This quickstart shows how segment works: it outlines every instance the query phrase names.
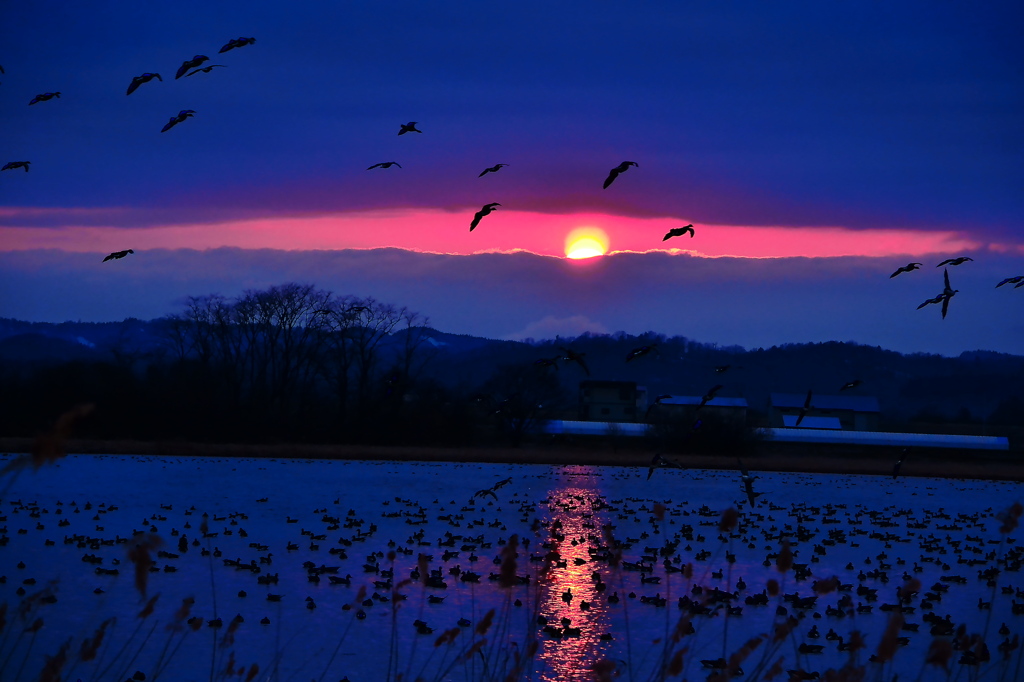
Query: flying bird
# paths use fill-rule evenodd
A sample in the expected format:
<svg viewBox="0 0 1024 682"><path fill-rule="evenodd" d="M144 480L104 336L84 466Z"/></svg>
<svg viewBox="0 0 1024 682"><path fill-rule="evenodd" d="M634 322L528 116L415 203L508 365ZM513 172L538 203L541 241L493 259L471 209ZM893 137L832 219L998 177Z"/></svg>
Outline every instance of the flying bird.
<svg viewBox="0 0 1024 682"><path fill-rule="evenodd" d="M628 170L630 166L638 166L637 162L628 161L624 161L610 171L608 178L604 181L603 188L607 189L618 176L620 174Z"/></svg>
<svg viewBox="0 0 1024 682"><path fill-rule="evenodd" d="M942 293L943 298L942 305L942 318L944 319L946 316L950 299L960 290L951 289L948 273L948 269L944 269L944 289Z"/></svg>
<svg viewBox="0 0 1024 682"><path fill-rule="evenodd" d="M134 252L131 248L126 250L111 253L104 258L102 262L106 262L110 260L117 259L121 259Z"/></svg>
<svg viewBox="0 0 1024 682"><path fill-rule="evenodd" d="M9 170L19 168L19 167L24 168L25 172L29 172L29 167L30 161L13 161L5 164L0 170Z"/></svg>
<svg viewBox="0 0 1024 682"><path fill-rule="evenodd" d="M798 427L807 414L812 408L811 401L812 403L812 390L809 388L803 406L800 410L795 425Z"/></svg>
<svg viewBox="0 0 1024 682"><path fill-rule="evenodd" d="M699 410L709 402L714 399L717 392L723 388L723 385L715 385L707 391L707 392L702 398L700 403L697 407L695 411Z"/></svg>
<svg viewBox="0 0 1024 682"><path fill-rule="evenodd" d="M198 68L186 74L186 77L194 75L199 72L210 73L213 68L222 67L226 67L226 65L211 64L204 67Z"/></svg>
<svg viewBox="0 0 1024 682"><path fill-rule="evenodd" d="M61 94L60 92L47 92L40 94L36 95L29 103L29 105L33 105L39 102L47 101L55 97L59 98Z"/></svg>
<svg viewBox="0 0 1024 682"><path fill-rule="evenodd" d="M670 229L667 234L663 237L663 241L669 240L669 238L681 236L689 232L691 238L693 238L695 234L692 223L687 225L682 227Z"/></svg>
<svg viewBox="0 0 1024 682"><path fill-rule="evenodd" d="M752 507L756 505L756 498L762 494L760 493L755 493L753 489L753 482L758 476L751 476L749 472L744 465L741 459L737 458L741 474L741 479L743 483L749 502Z"/></svg>
<svg viewBox="0 0 1024 682"><path fill-rule="evenodd" d="M917 308L919 310L928 305L933 304L938 304L943 302L945 298L945 294L941 294L933 298L928 299L919 305Z"/></svg>
<svg viewBox="0 0 1024 682"><path fill-rule="evenodd" d="M854 380L846 383L838 390L843 391L856 388L861 385L863 381L859 379Z"/></svg>
<svg viewBox="0 0 1024 682"><path fill-rule="evenodd" d="M241 47L255 43L255 37L241 37L237 39L232 39L219 50L219 53L223 53L235 48Z"/></svg>
<svg viewBox="0 0 1024 682"><path fill-rule="evenodd" d="M905 266L900 267L894 272L890 276L891 279L902 273L909 272L920 268L924 264L920 263L912 262Z"/></svg>
<svg viewBox="0 0 1024 682"><path fill-rule="evenodd" d="M383 169L389 168L394 165L402 169L402 166L396 162L393 161L389 162L383 162L375 164L367 168L367 170L371 170L375 168L385 168Z"/></svg>
<svg viewBox="0 0 1024 682"><path fill-rule="evenodd" d="M193 110L182 110L175 116L171 117L168 123L162 128L161 132L165 132L179 123L194 115L195 111Z"/></svg>
<svg viewBox="0 0 1024 682"><path fill-rule="evenodd" d="M557 371L559 368L556 362L561 359L561 356L557 356L553 358L542 358L535 360L533 364L539 367L545 367L543 368L554 367Z"/></svg>
<svg viewBox="0 0 1024 682"><path fill-rule="evenodd" d="M948 259L938 264L936 267L941 267L945 265L951 265L956 266L968 261L973 261L973 259L969 257L960 257L952 259Z"/></svg>
<svg viewBox="0 0 1024 682"><path fill-rule="evenodd" d="M647 480L650 480L655 470L655 469L669 466L682 469L686 468L677 463L667 459L659 453L654 455L649 466Z"/></svg>
<svg viewBox="0 0 1024 682"><path fill-rule="evenodd" d="M632 360L645 355L656 350L657 344L651 344L638 347L631 350L627 355L626 362L630 362Z"/></svg>
<svg viewBox="0 0 1024 682"><path fill-rule="evenodd" d="M901 452L900 458L894 466L892 472L892 477L894 481L898 477L901 468L909 452L909 448L903 448Z"/></svg>
<svg viewBox="0 0 1024 682"><path fill-rule="evenodd" d="M493 166L486 168L480 173L478 177L482 177L488 173L495 173L499 171L503 167L509 164L500 163Z"/></svg>
<svg viewBox="0 0 1024 682"><path fill-rule="evenodd" d="M179 79L189 71L198 67L204 62L209 60L209 57L202 55L195 55L192 59L184 61L178 69L176 73L175 79Z"/></svg>
<svg viewBox="0 0 1024 682"><path fill-rule="evenodd" d="M574 362L580 365L583 369L586 375L590 377L590 371L584 359L585 353L579 353L569 348L564 347L560 347L560 349L564 354L563 360L569 362Z"/></svg>
<svg viewBox="0 0 1024 682"><path fill-rule="evenodd" d="M127 89L127 95L131 94L143 84L149 82L154 78L159 79L162 83L162 77L157 73L150 73L146 72L139 76L133 77L132 81Z"/></svg>
<svg viewBox="0 0 1024 682"><path fill-rule="evenodd" d="M417 122L413 121L406 124L401 124L401 128L398 134L400 136L404 134L409 132L413 132L422 133L422 131L417 129L416 126Z"/></svg>
<svg viewBox="0 0 1024 682"><path fill-rule="evenodd" d="M996 289L1008 283L1012 283L1018 285L1014 288L1017 288L1024 285L1024 275L1020 275L1018 276L1010 277L1003 280L996 285Z"/></svg>
<svg viewBox="0 0 1024 682"><path fill-rule="evenodd" d="M652 409L656 406L661 404L663 400L671 399L673 396L670 394L662 394L657 396L652 404L648 408L645 414L645 421L650 413Z"/></svg>
<svg viewBox="0 0 1024 682"><path fill-rule="evenodd" d="M484 205L481 210L475 213L473 221L471 222L470 231L472 232L478 225L482 218L491 213L496 207L501 205L500 203L495 202Z"/></svg>

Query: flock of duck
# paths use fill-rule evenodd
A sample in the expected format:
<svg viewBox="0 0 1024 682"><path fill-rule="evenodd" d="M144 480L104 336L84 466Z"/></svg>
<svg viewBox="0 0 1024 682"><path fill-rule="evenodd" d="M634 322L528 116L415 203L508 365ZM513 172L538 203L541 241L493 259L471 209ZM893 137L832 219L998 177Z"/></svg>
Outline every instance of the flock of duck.
<svg viewBox="0 0 1024 682"><path fill-rule="evenodd" d="M989 645L1008 657L1018 647L1020 627L1012 618L1024 613L1024 590L1007 580L1024 565L1024 554L1012 532L1021 510L948 513L942 506L907 508L898 502L874 509L862 504L743 504L724 513L702 504L639 495L608 498L592 480L575 479L572 486L547 485L535 496L532 482L508 477L465 497L465 501L392 497L367 508L340 497L296 516L274 513L274 492L227 512L161 502L157 510L100 501L4 499L0 525L0 546L13 545L0 561L0 579L42 610L64 598L52 585L39 589L72 547L78 550L83 568L60 589L129 595L140 566L125 554L142 537L156 553L143 562L151 590L166 592L173 585L190 593L211 578L233 598L193 599L184 623L193 629L269 625L286 618L290 629L302 626L295 613L325 611L314 630L333 626L343 611L358 621L390 624L390 607L411 598L426 606L400 607L398 624L413 636L468 630L492 602L521 612L547 647L574 640L586 641L594 657L625 636L616 624L623 609L675 609L686 619L685 635L715 631L722 619L787 629L798 655L789 659L791 679L807 679L862 637L874 648L877 614L899 619L899 645L925 647L935 637L948 637L961 666L979 666L994 658ZM713 472L680 473L672 485L696 494L721 476ZM627 468L608 473L641 494L647 484ZM632 617L632 628L657 630L665 618ZM823 482L810 476L793 476L788 485L819 486ZM1000 610L997 642L988 631L992 610ZM713 673L728 667L723 657L702 662ZM994 521L1002 521L1004 534L995 533ZM181 583L166 574L187 574ZM997 590L1004 600L993 608ZM40 610L50 624L58 619Z"/></svg>

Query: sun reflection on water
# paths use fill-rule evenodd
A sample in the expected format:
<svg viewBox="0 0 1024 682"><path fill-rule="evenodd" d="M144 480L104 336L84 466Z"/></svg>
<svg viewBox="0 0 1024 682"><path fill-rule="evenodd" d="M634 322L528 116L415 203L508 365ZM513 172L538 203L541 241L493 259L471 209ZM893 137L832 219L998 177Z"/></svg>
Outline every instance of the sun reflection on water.
<svg viewBox="0 0 1024 682"><path fill-rule="evenodd" d="M600 652L609 645L601 641L601 635L610 632L610 620L606 601L593 577L595 571L602 575L601 567L590 555L587 549L600 540L602 520L595 506L601 493L596 487L567 485L550 490L548 498L548 537L543 547L552 560L547 575L539 580L539 615L546 620L538 653L544 672L541 679L554 681L592 679L591 666L603 657ZM581 480L591 483L597 480L597 476L579 476Z"/></svg>

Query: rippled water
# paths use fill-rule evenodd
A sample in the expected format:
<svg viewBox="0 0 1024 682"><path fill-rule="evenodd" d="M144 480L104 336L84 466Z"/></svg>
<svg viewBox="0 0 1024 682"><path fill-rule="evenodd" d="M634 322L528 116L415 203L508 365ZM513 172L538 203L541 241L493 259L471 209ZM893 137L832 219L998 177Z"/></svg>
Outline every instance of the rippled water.
<svg viewBox="0 0 1024 682"><path fill-rule="evenodd" d="M667 646L688 648L683 660L690 680L706 674L699 660L727 657L754 636L772 632L779 599L767 606L743 605L743 597L760 592L775 578L784 592L812 596L811 581L836 575L842 583L878 589L873 612L829 617L843 593L823 594L804 614L800 622L767 663L784 656L784 667L823 671L849 659L824 634L831 628L846 638L859 629L868 641L860 660L875 652L888 618L877 606L896 602L895 590L907 570L927 589L943 576L963 576L932 609L983 635L995 661L1004 621L1014 634L1024 631L1003 586L1021 587L1017 572L1003 572L992 588L977 573L1016 551L1015 534L1001 535L994 515L1020 499L1019 483L764 473L754 483L761 496L751 511L736 472L660 469L647 481L648 468L86 456L73 456L14 481L0 505L7 545L0 550L0 596L10 607L0 649L1 679L12 679L24 660L22 679L37 679L45 659L70 638L71 660L104 619L116 615L99 663L78 663L70 679L122 679L141 669L151 679L162 653L175 652L160 680L207 679L233 656L236 668L259 664L257 679L382 681L399 671L407 679L502 680L535 640L537 649L521 679L556 680L591 679L587 671L596 661L611 660L626 679L649 680ZM114 540L145 530L162 538L164 551L179 553L174 529L188 537L188 550L176 558L156 558L157 572L146 573L148 595L160 594L154 613L144 620L125 544L78 547L72 536ZM733 591L741 579L740 616L693 616L694 631L675 646L670 637L680 620L679 596L692 596L694 585ZM885 672L915 679L932 638L917 597L905 620L922 625ZM504 589L487 577L502 570L496 561L513 533L521 540L515 573L530 582ZM801 582L762 563L781 548L781 534L788 534L798 564L807 564L813 576ZM655 582L642 582L642 572L611 567L590 553L613 538L623 544L622 560L653 565ZM192 615L223 618L224 628L167 630L184 597L195 597ZM31 595L53 579L56 598L24 622L15 614L21 586ZM421 552L433 555L428 567L441 570L448 589L429 588L408 579ZM307 561L352 575L352 587L308 580ZM363 570L367 561L393 571L401 602L383 602L370 595L393 596L380 574ZM739 525L731 535L718 531L720 513L731 506L740 510ZM244 618L230 647L223 645L228 623L238 613ZM742 664L750 679L768 644L764 643ZM224 565L225 558L258 563L260 574ZM820 655L798 655L800 641L827 645ZM120 575L97 575L86 554L102 558L101 568L118 568ZM193 547L204 513L212 536ZM38 615L45 623L36 634L17 635ZM496 616L484 636L474 631L492 608ZM453 568L480 574L480 583L460 581ZM459 631L452 644L434 644L449 628ZM512 481L488 495L472 496L508 477ZM846 542L822 544L836 530L845 531ZM666 571L665 558L676 568L690 563L692 574ZM257 577L278 573L278 584L259 585ZM370 606L353 603L364 585ZM658 551L674 539L679 545L665 557ZM486 638L475 655L465 656L472 644ZM881 567L890 580L865 575ZM854 605L869 603L866 597L851 593ZM814 624L822 639L805 639ZM342 547L347 559L328 551Z"/></svg>

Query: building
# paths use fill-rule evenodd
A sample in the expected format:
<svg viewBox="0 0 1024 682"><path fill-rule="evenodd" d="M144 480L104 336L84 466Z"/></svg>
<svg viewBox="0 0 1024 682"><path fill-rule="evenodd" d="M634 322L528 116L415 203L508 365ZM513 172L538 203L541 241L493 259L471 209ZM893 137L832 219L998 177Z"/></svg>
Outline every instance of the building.
<svg viewBox="0 0 1024 682"><path fill-rule="evenodd" d="M748 404L745 398L733 397L717 397L701 405L703 398L699 396L673 396L665 399L650 407L649 416L650 420L677 419L692 421L698 418L706 417L711 422L715 422L741 429L746 425Z"/></svg>
<svg viewBox="0 0 1024 682"><path fill-rule="evenodd" d="M618 422L634 422L643 421L647 400L647 392L645 387L639 386L634 382L622 381L605 381L587 380L579 383L579 419L585 421Z"/></svg>
<svg viewBox="0 0 1024 682"><path fill-rule="evenodd" d="M880 411L877 398L870 396L842 396L813 394L811 404L799 428L838 429L852 431L878 431ZM769 402L769 422L771 427L779 428L794 427L806 400L806 394L772 393ZM819 418L830 418L820 422Z"/></svg>

